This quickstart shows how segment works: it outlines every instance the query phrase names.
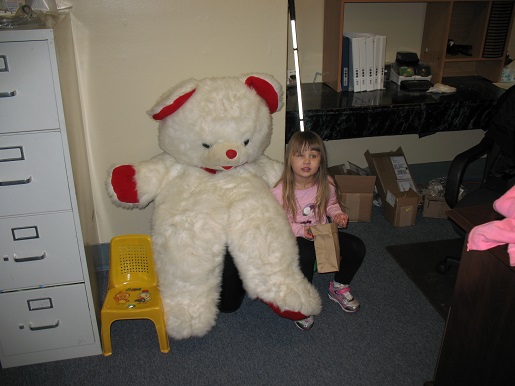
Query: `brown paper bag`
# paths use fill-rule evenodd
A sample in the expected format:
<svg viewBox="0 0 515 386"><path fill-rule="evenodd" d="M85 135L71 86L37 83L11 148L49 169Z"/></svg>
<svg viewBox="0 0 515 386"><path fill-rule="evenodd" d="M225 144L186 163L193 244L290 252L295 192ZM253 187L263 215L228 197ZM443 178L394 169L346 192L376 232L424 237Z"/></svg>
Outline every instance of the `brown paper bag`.
<svg viewBox="0 0 515 386"><path fill-rule="evenodd" d="M341 258L340 255L340 250L337 225L334 223L324 224L311 226L311 230L314 236L314 243L316 255L318 271L320 273L334 272L339 271Z"/></svg>

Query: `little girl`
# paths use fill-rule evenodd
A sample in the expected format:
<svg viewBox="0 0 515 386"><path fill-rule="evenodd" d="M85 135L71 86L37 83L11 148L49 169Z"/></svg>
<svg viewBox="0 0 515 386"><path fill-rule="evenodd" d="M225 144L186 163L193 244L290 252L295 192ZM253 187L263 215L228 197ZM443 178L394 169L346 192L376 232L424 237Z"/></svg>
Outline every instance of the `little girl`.
<svg viewBox="0 0 515 386"><path fill-rule="evenodd" d="M292 230L296 237L299 250L299 260L301 269L306 278L312 283L316 258L311 225L328 223L327 216L342 229L348 225L348 216L342 212L338 199L337 189L333 180L327 173L326 156L324 145L321 139L316 133L308 131L300 132L293 134L288 144L285 155L284 170L280 180L272 190L274 195L287 213ZM356 312L360 306L359 302L352 296L349 285L362 263L366 252L365 246L362 240L355 236L344 232L338 232L340 247L340 253L342 258L339 271L335 273L334 280L330 283L328 295L331 300L339 304L342 309L347 312ZM313 327L314 321L313 315L307 318L296 322L297 327L303 330L309 330Z"/></svg>

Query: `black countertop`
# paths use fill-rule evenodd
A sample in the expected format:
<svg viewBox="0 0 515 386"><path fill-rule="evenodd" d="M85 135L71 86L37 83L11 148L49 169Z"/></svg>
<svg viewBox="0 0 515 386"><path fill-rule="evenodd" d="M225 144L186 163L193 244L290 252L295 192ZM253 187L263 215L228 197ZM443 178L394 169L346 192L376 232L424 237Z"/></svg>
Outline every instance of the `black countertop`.
<svg viewBox="0 0 515 386"><path fill-rule="evenodd" d="M306 129L317 132L324 140L332 140L391 135L416 134L423 136L444 131L483 129L487 127L492 115L492 109L498 98L505 91L482 77L451 77L443 79L442 83L457 88L455 93L441 94L422 92L409 92L400 90L398 85L392 82L386 82L385 89L368 92L337 92L322 83L302 84L302 98L304 110L304 124ZM288 88L286 92L286 142L300 128L298 114L298 104L296 88Z"/></svg>

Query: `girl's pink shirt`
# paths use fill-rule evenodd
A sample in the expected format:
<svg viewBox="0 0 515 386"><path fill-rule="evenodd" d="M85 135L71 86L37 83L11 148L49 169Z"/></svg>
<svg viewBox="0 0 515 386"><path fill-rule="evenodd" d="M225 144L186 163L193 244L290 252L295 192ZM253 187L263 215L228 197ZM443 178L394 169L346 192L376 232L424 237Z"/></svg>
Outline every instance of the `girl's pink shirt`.
<svg viewBox="0 0 515 386"><path fill-rule="evenodd" d="M330 190L330 195L325 215L320 223L317 219L314 212L314 204L316 200L317 189L317 185L304 190L295 190L295 194L297 201L297 212L295 218L290 214L288 215L288 219L293 232L296 237L304 237L304 228L311 225L324 224L328 222L326 217L328 216L332 219L337 215L343 213L339 205L337 200L335 187L331 184L329 184ZM280 183L272 189L272 192L280 204L283 205L282 192L283 184Z"/></svg>

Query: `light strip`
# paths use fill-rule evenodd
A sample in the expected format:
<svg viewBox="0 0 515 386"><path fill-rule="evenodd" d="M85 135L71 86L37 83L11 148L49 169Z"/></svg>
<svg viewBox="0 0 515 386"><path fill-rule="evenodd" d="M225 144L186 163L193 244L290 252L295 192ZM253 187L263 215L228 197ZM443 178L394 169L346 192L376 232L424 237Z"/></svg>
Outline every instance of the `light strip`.
<svg viewBox="0 0 515 386"><path fill-rule="evenodd" d="M297 42L297 38L295 20L291 20L291 28L293 45L294 55L294 61L296 76L296 83L298 103L299 112L299 116L300 130L304 132L304 123L303 110L301 90L301 79L300 74L298 53Z"/></svg>

